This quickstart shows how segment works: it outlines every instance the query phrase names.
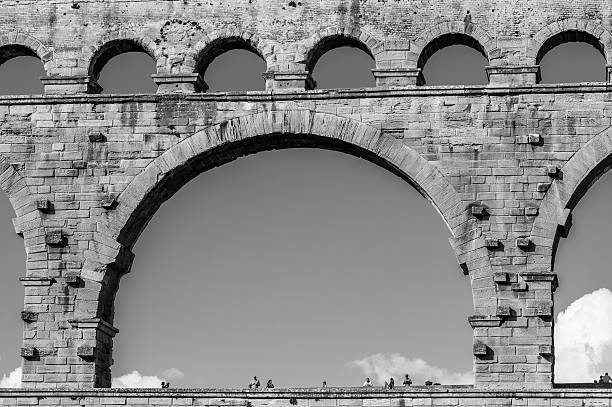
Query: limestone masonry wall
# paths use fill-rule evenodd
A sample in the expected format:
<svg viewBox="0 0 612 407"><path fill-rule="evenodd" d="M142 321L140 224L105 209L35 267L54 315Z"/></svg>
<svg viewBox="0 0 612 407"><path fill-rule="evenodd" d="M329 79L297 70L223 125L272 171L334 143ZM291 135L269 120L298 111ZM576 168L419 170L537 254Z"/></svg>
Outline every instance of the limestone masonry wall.
<svg viewBox="0 0 612 407"><path fill-rule="evenodd" d="M415 186L442 216L438 227L446 227L461 270L471 282L474 313L466 317L474 330L474 389L445 388L404 393L320 397L295 390L269 398L233 393L231 405L285 404L289 398L304 406L500 405L611 405L609 390L554 389L554 292L559 282L553 264L558 241L570 231L572 210L589 188L612 164L612 67L606 66L608 82L552 85L539 84L539 61L548 50L566 41L584 41L596 47L612 64L612 4L608 1L505 1L348 0L78 1L21 1L0 1L0 63L19 55L37 55L45 65L45 95L0 97L0 188L8 195L15 210L15 231L24 238L27 260L22 282L25 287L23 318L23 391L0 390L0 404L111 404L219 405L215 394L130 393L77 390L110 386L113 338L114 300L121 277L131 270L133 245L161 204L196 175L244 155L277 148L307 147L339 150L375 162ZM376 60L376 88L318 91L310 74L318 58L330 49L345 45L360 47ZM433 52L452 44L464 44L479 50L488 60L488 86L426 87L420 70ZM247 48L265 59L266 92L205 93L204 72L213 58L232 48ZM134 50L145 51L157 61L157 95L99 95L97 78L106 61L118 54Z"/></svg>

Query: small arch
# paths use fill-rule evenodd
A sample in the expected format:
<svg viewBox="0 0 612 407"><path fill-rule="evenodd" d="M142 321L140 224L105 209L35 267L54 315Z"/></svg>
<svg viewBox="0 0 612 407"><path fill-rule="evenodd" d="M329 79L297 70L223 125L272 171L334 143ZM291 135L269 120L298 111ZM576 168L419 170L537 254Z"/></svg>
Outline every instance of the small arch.
<svg viewBox="0 0 612 407"><path fill-rule="evenodd" d="M375 56L367 45L358 38L344 34L336 34L322 38L309 50L305 58L305 62L306 70L311 73L313 72L315 66L321 57L326 53L337 48L344 47L350 47L359 49L375 60Z"/></svg>
<svg viewBox="0 0 612 407"><path fill-rule="evenodd" d="M266 61L266 59L263 53L259 48L257 43L252 40L248 40L239 36L231 36L229 37L224 37L200 44L196 45L197 52L195 58L195 72L200 73L203 77L207 69L214 59L227 52L233 50L243 50L251 52Z"/></svg>
<svg viewBox="0 0 612 407"><path fill-rule="evenodd" d="M547 39L540 48L536 56L536 64L539 65L546 54L559 45L570 42L582 42L591 45L605 57L605 50L604 45L600 40L600 39L587 32L575 30L567 30L559 33Z"/></svg>
<svg viewBox="0 0 612 407"><path fill-rule="evenodd" d="M558 45L569 42L583 42L591 45L603 55L609 64L612 60L612 34L602 26L590 20L570 18L553 22L544 27L533 36L533 40L527 51L527 57L531 64L539 64L545 54Z"/></svg>
<svg viewBox="0 0 612 407"><path fill-rule="evenodd" d="M457 45L461 45L469 47L475 50L485 58L488 63L489 60L488 53L482 44L476 39L469 35L461 33L446 33L431 40L420 52L417 62L417 66L421 71L421 75L418 84L422 85L426 83L423 71L427 63L432 56L439 51L445 48Z"/></svg>
<svg viewBox="0 0 612 407"><path fill-rule="evenodd" d="M8 35L0 35L0 65L12 58L19 56L31 56L36 57L41 60L47 70L48 64L53 60L54 52L51 50L39 40L28 34L17 31Z"/></svg>
<svg viewBox="0 0 612 407"><path fill-rule="evenodd" d="M129 52L141 52L149 55L152 59L156 59L154 50L148 47L141 41L131 38L133 39L116 39L106 42L97 48L95 52L91 54L88 71L89 76L94 80L97 80L103 68L109 61L109 60L118 55Z"/></svg>

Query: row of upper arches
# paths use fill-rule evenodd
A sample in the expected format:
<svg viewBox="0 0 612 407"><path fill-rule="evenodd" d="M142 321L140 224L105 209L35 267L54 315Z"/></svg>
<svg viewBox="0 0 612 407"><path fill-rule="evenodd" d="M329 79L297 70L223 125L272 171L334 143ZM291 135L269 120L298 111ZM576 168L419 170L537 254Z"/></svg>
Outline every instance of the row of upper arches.
<svg viewBox="0 0 612 407"><path fill-rule="evenodd" d="M321 58L331 51L341 48L351 48L359 50L370 59L374 67L381 69L391 66L397 66L422 73L415 79L419 85L428 84L427 76L423 74L430 59L441 50L455 46L468 47L482 58L482 76L486 81L485 66L524 65L540 65L545 56L559 45L576 42L591 45L601 56L601 79L606 82L606 68L611 62L612 37L608 31L590 22L581 22L577 20L563 20L547 27L531 38L525 52L517 64L504 61L503 53L497 46L497 40L480 28L457 22L438 24L411 42L409 51L404 51L404 61L395 59L394 50L382 42L363 32L354 30L349 32L326 30L307 40L294 56L276 55L274 47L248 33L232 33L212 40L205 38L190 48L186 55L169 55L157 42L120 31L99 42L96 46L88 47L81 58L79 64L88 68L82 72L97 81L108 63L117 56L128 53L141 53L150 57L157 73L200 73L203 77L216 59L224 54L240 50L255 56L261 62L264 72L282 71L281 64L286 71L304 71L312 74ZM44 75L52 75L57 64L52 52L40 42L24 34L17 34L0 45L0 65L15 57L26 56L41 59L45 68ZM288 59L287 64L278 60Z"/></svg>

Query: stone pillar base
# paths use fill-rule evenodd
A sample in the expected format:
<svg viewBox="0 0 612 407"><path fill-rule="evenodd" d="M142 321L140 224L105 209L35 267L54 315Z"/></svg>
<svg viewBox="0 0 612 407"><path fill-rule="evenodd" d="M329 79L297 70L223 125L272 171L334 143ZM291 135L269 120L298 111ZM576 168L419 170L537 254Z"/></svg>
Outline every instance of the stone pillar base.
<svg viewBox="0 0 612 407"><path fill-rule="evenodd" d="M538 64L534 66L488 66L485 68L490 85L531 85L540 82L540 68Z"/></svg>
<svg viewBox="0 0 612 407"><path fill-rule="evenodd" d="M201 75L197 73L193 73L189 74L152 74L153 81L158 85L157 92L158 94L179 93L191 93L204 92L208 90L208 86L204 81Z"/></svg>
<svg viewBox="0 0 612 407"><path fill-rule="evenodd" d="M423 83L421 69L419 68L391 68L389 69L373 69L372 71L375 78L377 87L398 87L415 86Z"/></svg>
<svg viewBox="0 0 612 407"><path fill-rule="evenodd" d="M311 90L316 87L316 83L309 72L305 71L290 72L274 71L270 71L263 74L263 76L266 82L266 90L277 90L281 89L292 90Z"/></svg>
<svg viewBox="0 0 612 407"><path fill-rule="evenodd" d="M612 65L607 65L606 68L606 80L608 83L612 83Z"/></svg>
<svg viewBox="0 0 612 407"><path fill-rule="evenodd" d="M62 94L78 94L91 93L95 94L99 93L103 90L98 83L90 76L86 75L82 75L78 76L67 76L41 77L41 81L44 86L44 93L49 95Z"/></svg>

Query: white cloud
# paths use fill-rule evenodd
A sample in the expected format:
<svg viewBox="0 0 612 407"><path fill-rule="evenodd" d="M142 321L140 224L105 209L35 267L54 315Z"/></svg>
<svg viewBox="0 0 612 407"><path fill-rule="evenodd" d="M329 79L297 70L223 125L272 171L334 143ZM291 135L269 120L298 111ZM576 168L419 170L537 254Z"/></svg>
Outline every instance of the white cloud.
<svg viewBox="0 0 612 407"><path fill-rule="evenodd" d="M171 368L162 372L161 376L169 380L176 380L181 379L185 376L183 372L176 368Z"/></svg>
<svg viewBox="0 0 612 407"><path fill-rule="evenodd" d="M137 371L132 372L112 379L112 388L161 388L161 381L177 380L181 379L185 376L183 372L176 368L171 368L162 372L160 376L146 376Z"/></svg>
<svg viewBox="0 0 612 407"><path fill-rule="evenodd" d="M555 377L555 382L591 382L606 372L612 372L612 291L602 288L584 296L575 301L562 312L558 313L555 331L555 352L556 356Z"/></svg>
<svg viewBox="0 0 612 407"><path fill-rule="evenodd" d="M112 378L112 388L161 388L161 382L165 380L156 376L145 376L136 370L132 372L116 378Z"/></svg>
<svg viewBox="0 0 612 407"><path fill-rule="evenodd" d="M421 358L411 359L407 358L399 354L380 353L369 356L362 359L351 362L348 365L352 367L357 367L361 369L365 376L370 376L376 383L381 384L389 380L390 377L395 377L396 385L400 385L403 381L405 374L409 374L413 382L413 385L423 385L425 381L430 380L444 384L473 384L474 378L472 371L460 373L456 372L452 372L447 369L430 365Z"/></svg>
<svg viewBox="0 0 612 407"><path fill-rule="evenodd" d="M22 368L18 367L10 373L8 376L4 375L0 381L0 388L20 388L21 384Z"/></svg>

